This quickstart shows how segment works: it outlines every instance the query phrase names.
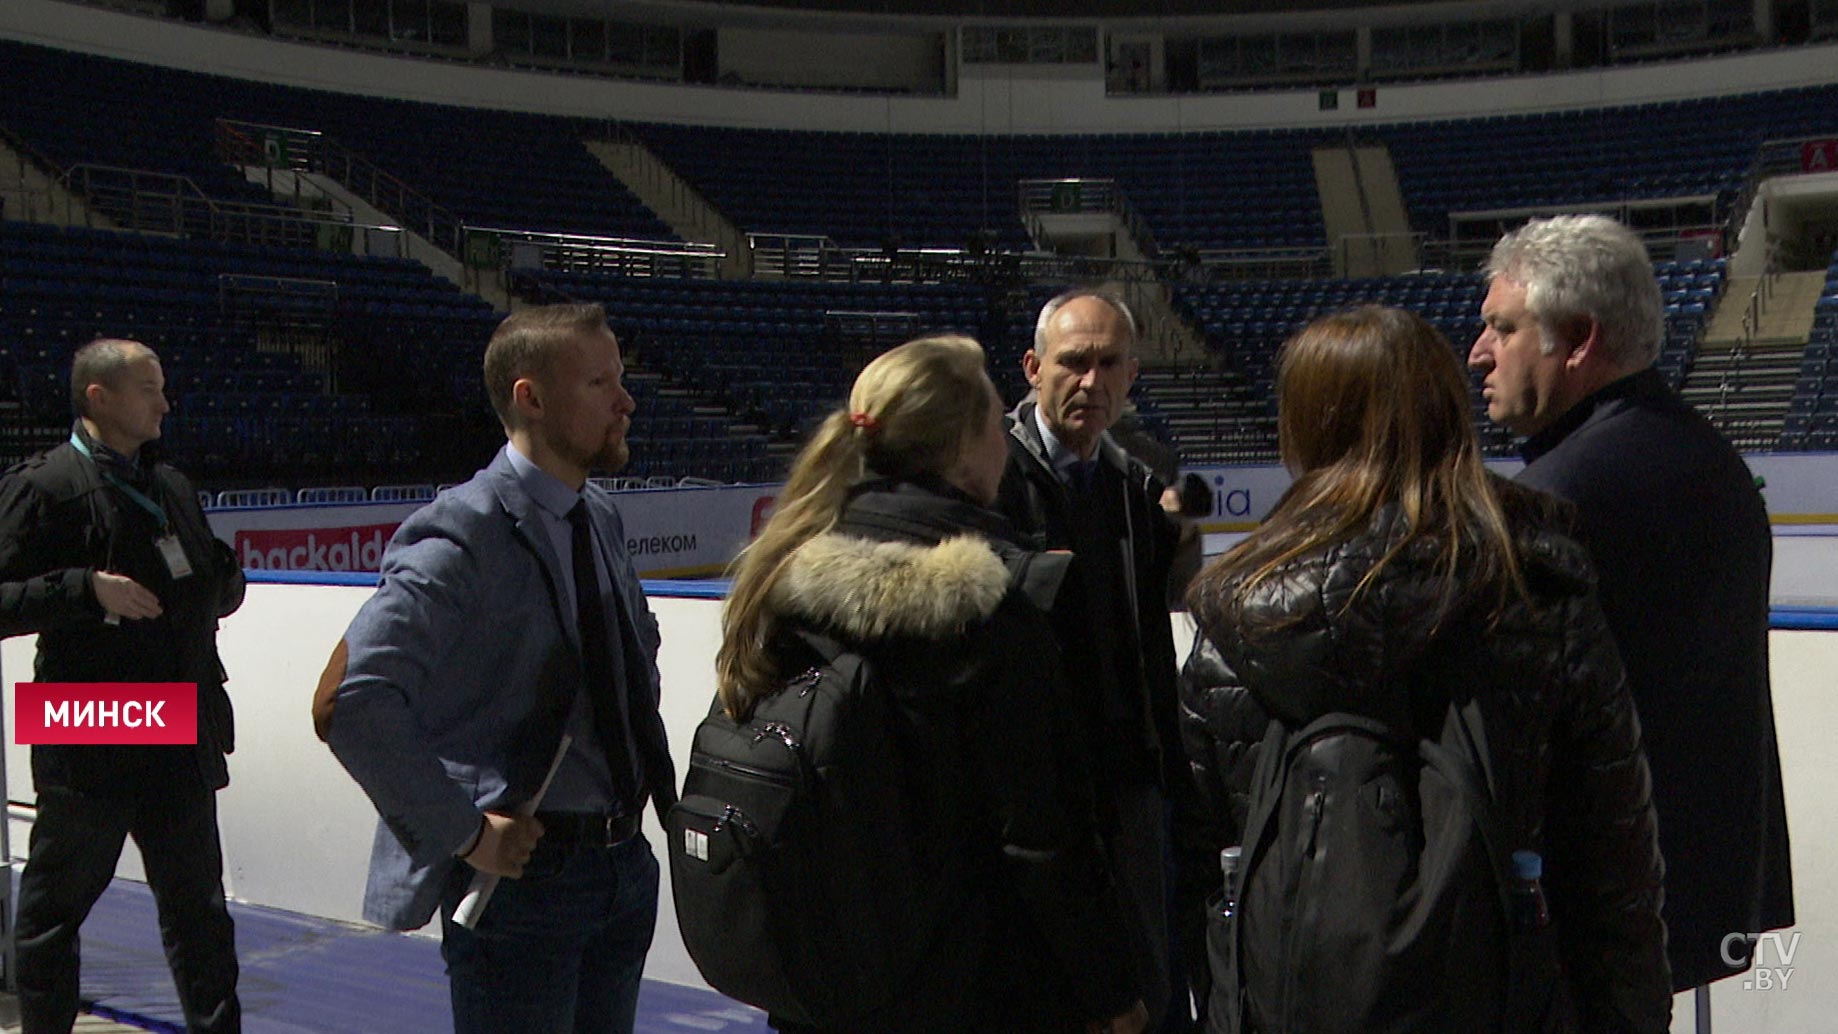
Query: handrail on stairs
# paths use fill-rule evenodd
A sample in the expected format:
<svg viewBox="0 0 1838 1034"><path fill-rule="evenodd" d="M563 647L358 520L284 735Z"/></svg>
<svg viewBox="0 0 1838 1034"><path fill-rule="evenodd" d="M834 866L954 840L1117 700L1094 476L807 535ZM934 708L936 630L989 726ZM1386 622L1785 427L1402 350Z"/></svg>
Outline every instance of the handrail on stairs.
<svg viewBox="0 0 1838 1034"><path fill-rule="evenodd" d="M1119 218L1145 259L1153 261L1160 257L1160 251L1151 229L1131 204L1112 178L1062 177L1058 178L1032 178L1019 180L1017 186L1020 217L1038 244L1042 217L1046 215L1111 213Z"/></svg>
<svg viewBox="0 0 1838 1034"><path fill-rule="evenodd" d="M338 182L381 211L398 220L451 257L463 260L466 237L465 220L391 173L322 131L220 118L216 121L219 158L232 165L257 165L323 174Z"/></svg>

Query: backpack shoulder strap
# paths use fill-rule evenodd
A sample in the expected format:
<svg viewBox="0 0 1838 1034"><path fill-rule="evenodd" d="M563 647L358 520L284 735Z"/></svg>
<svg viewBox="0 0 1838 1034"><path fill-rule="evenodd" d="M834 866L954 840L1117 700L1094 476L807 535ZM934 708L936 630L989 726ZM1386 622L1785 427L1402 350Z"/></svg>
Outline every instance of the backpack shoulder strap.
<svg viewBox="0 0 1838 1034"><path fill-rule="evenodd" d="M1512 802L1501 800L1489 750L1480 700L1470 697L1465 700L1450 702L1444 728L1452 733L1453 742L1441 742L1425 737L1419 741L1419 753L1424 763L1438 771L1461 796L1480 835L1493 871L1503 906L1510 907L1509 893L1513 876L1510 856L1516 846L1516 823L1511 811Z"/></svg>
<svg viewBox="0 0 1838 1034"><path fill-rule="evenodd" d="M1238 878L1241 886L1267 852L1283 786L1291 759L1289 748L1296 738L1282 720L1272 717L1267 726L1249 788L1251 810L1246 819ZM1233 1014L1230 1018L1218 1017L1214 1028L1240 1032L1249 1026L1248 1000L1239 963L1245 952L1243 922L1233 922L1230 934L1230 956L1225 977L1230 983L1227 1000Z"/></svg>

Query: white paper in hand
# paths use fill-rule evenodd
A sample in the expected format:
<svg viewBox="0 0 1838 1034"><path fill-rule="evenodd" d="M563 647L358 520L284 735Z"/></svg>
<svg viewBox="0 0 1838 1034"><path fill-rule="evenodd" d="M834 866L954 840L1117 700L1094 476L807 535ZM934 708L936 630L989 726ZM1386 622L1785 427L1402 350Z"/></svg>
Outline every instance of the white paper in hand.
<svg viewBox="0 0 1838 1034"><path fill-rule="evenodd" d="M497 875L481 871L476 872L462 900L453 913L454 922L467 929L475 928L500 879ZM537 811L561 763L572 743L572 737L564 733L542 783L534 795L517 808L518 815L531 816Z"/></svg>

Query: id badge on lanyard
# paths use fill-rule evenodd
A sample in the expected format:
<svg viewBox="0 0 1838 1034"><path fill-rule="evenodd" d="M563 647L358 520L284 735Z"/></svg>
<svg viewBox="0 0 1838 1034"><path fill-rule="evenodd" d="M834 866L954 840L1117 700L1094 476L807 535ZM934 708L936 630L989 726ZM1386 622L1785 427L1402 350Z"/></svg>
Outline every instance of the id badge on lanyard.
<svg viewBox="0 0 1838 1034"><path fill-rule="evenodd" d="M169 532L154 541L170 576L176 581L190 576L193 571L179 537L174 533Z"/></svg>
<svg viewBox="0 0 1838 1034"><path fill-rule="evenodd" d="M98 465L100 476L157 520L161 532L153 541L169 575L176 581L191 576L193 570L179 537L173 530L169 517L161 504ZM94 462L89 448L73 430L70 443L76 450Z"/></svg>

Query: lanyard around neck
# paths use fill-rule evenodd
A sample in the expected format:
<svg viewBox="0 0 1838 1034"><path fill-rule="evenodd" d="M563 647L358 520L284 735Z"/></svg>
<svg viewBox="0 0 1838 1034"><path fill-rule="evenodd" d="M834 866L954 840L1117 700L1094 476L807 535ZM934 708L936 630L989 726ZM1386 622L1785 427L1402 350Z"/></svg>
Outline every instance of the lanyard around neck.
<svg viewBox="0 0 1838 1034"><path fill-rule="evenodd" d="M90 449L77 433L73 430L70 440L71 445L95 465L99 474L107 481L126 495L135 503L152 515L156 520L162 534L167 530L170 520L163 506L120 478L96 461Z"/></svg>

